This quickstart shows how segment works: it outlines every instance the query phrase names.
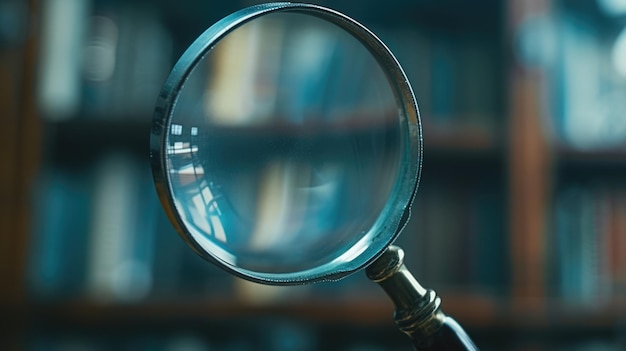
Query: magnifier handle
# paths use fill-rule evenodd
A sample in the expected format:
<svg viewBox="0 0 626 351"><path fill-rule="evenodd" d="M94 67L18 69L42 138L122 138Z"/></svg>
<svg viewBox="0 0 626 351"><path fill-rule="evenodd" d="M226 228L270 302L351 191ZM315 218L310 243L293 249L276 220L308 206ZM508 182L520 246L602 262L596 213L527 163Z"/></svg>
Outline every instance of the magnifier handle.
<svg viewBox="0 0 626 351"><path fill-rule="evenodd" d="M441 300L433 290L424 289L416 280L403 263L404 253L400 247L390 246L379 258L366 268L366 273L369 279L379 284L393 301L395 305L394 319L399 328L410 337L417 351L477 351L478 349L464 330L454 319L444 314L441 308Z"/></svg>

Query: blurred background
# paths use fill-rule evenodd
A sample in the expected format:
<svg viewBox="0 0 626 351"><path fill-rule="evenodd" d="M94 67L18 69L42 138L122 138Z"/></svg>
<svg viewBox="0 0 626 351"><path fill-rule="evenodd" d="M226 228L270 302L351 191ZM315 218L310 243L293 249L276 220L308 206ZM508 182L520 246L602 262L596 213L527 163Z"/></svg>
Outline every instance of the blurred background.
<svg viewBox="0 0 626 351"><path fill-rule="evenodd" d="M380 289L360 272L342 281L287 288L270 287L244 282L205 262L186 247L166 219L156 196L150 174L148 145L153 106L160 87L179 55L198 35L220 18L255 1L0 0L0 160L0 275L0 350L409 350L412 346L393 324L392 305ZM375 32L397 56L413 86L422 117L425 144L423 173L412 218L398 243L407 253L407 266L424 286L435 289L442 297L445 311L458 319L482 350L623 350L626 346L626 19L625 0L490 0L470 2L460 0L364 1L318 1L351 16Z"/></svg>

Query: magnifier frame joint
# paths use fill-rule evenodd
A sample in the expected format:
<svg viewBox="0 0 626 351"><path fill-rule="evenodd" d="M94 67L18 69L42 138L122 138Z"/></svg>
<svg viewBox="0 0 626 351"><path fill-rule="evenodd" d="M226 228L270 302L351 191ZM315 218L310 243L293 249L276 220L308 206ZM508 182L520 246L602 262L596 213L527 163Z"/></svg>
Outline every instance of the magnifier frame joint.
<svg viewBox="0 0 626 351"><path fill-rule="evenodd" d="M402 309L396 309L394 313L394 319L399 329L408 335L414 340L427 338L437 333L444 323L445 315L441 309L441 299L433 290L429 290L421 301L416 301L416 305L414 308Z"/></svg>
<svg viewBox="0 0 626 351"><path fill-rule="evenodd" d="M366 273L369 279L379 284L392 300L396 308L394 312L394 319L400 330L409 336L414 340L425 339L437 333L443 325L446 316L441 309L441 298L432 290L427 290L420 285L403 263L404 253L400 247L390 246L379 258L366 268Z"/></svg>

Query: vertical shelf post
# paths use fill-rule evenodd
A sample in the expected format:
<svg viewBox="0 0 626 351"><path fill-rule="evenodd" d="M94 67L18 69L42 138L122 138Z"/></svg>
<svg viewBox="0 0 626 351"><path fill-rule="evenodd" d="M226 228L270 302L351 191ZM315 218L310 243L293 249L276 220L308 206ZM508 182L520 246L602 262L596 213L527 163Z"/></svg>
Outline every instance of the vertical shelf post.
<svg viewBox="0 0 626 351"><path fill-rule="evenodd" d="M24 337L27 333L24 312L28 303L26 291L25 277L30 217L31 186L37 169L40 142L40 122L36 113L35 92L36 59L37 51L37 27L35 22L37 18L39 0L28 0L24 6L13 4L14 15L20 16L23 21L8 30L16 31L16 37L11 43L4 42L0 55L0 74L3 78L0 82L0 109L3 113L0 126L0 196L0 264L0 312L4 317L6 326L0 330L0 350L23 350Z"/></svg>
<svg viewBox="0 0 626 351"><path fill-rule="evenodd" d="M547 202L551 186L549 172L551 160L549 141L543 129L539 94L542 77L539 71L524 66L511 54L509 67L510 101L509 145L510 235L510 246L512 262L512 284L511 289L514 308L518 307L530 312L542 312L545 301L545 270L546 266L545 247L546 224L548 207ZM549 2L545 0L530 1L524 0L510 0L508 11L508 36L509 50L514 53L515 32L521 23L528 17L548 10Z"/></svg>

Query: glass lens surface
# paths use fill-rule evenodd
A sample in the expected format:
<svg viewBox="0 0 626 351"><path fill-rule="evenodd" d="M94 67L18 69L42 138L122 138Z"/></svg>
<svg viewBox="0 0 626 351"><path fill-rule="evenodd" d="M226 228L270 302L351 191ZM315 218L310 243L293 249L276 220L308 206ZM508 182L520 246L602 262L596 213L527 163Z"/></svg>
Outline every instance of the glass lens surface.
<svg viewBox="0 0 626 351"><path fill-rule="evenodd" d="M201 60L182 87L167 126L165 166L176 210L194 241L204 250L223 263L246 271L277 274L302 272L340 260L350 259L346 251L358 256L378 234L376 226L398 178L401 151L399 111L393 91L382 69L364 45L344 30L325 20L307 14L278 12L263 16L237 28L223 38Z"/></svg>

